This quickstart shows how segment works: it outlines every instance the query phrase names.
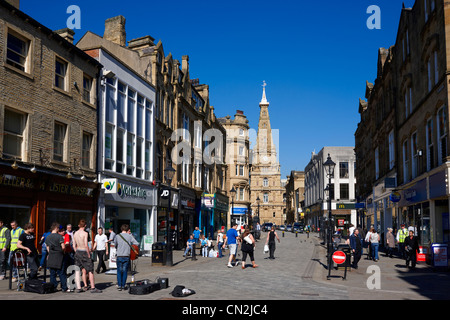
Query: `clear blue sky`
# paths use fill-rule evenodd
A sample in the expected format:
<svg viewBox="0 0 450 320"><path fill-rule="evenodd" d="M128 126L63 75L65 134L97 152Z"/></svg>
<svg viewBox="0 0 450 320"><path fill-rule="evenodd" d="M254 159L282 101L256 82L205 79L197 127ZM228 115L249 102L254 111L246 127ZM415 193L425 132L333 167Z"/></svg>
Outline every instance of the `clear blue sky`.
<svg viewBox="0 0 450 320"><path fill-rule="evenodd" d="M210 102L215 108L216 116L234 115L237 109L243 110L250 122L251 127L257 129L263 79L267 82L267 96L272 128L280 130L280 160L283 178L293 170L304 171L313 150L319 151L323 146L354 146L354 131L359 121L358 106L359 98L364 98L366 80L373 82L376 76L378 48L394 45L402 6L411 7L415 0L351 0L327 1L280 0L276 1L257 0L238 0L216 1L206 0L136 1L98 0L94 1L78 0L21 0L21 10L52 30L64 28L70 15L65 12L70 5L78 5L81 10L81 29L76 31L75 42L89 30L102 36L104 31L104 20L121 14L126 18L127 40L149 35L163 42L165 53L171 52L175 59L181 60L182 55L190 55L190 76L210 85ZM381 30L369 30L365 24L370 15L365 12L370 5L377 5L381 10Z"/></svg>

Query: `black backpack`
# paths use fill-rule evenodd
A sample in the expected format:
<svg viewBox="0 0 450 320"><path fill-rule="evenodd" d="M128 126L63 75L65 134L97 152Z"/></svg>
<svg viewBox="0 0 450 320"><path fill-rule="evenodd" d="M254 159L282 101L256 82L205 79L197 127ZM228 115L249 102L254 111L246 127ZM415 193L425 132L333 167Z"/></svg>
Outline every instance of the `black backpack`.
<svg viewBox="0 0 450 320"><path fill-rule="evenodd" d="M173 289L172 293L171 291L172 296L177 297L185 297L190 295L195 294L195 291L190 289L186 289L185 286L179 285L178 285ZM184 292L182 291L185 290Z"/></svg>

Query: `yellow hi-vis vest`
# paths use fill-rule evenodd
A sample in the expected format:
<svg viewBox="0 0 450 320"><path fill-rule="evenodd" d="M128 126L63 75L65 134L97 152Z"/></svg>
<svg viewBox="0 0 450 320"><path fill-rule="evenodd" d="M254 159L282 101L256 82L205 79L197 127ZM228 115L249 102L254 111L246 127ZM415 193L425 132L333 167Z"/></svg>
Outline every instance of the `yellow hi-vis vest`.
<svg viewBox="0 0 450 320"><path fill-rule="evenodd" d="M7 238L6 240L6 232L7 228L5 227L3 227L0 231L0 250L5 248Z"/></svg>
<svg viewBox="0 0 450 320"><path fill-rule="evenodd" d="M11 241L10 250L13 251L17 249L17 245L19 237L24 231L22 228L19 227L15 230L11 230Z"/></svg>
<svg viewBox="0 0 450 320"><path fill-rule="evenodd" d="M405 230L400 230L399 233L399 243L404 243L407 236L408 236L408 232L405 228Z"/></svg>

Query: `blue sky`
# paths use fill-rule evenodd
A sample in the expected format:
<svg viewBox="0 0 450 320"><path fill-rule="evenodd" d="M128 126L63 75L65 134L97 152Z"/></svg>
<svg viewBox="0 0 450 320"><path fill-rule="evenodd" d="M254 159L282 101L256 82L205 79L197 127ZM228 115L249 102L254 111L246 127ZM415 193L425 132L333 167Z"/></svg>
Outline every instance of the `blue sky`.
<svg viewBox="0 0 450 320"><path fill-rule="evenodd" d="M243 0L213 1L209 0L135 1L99 0L95 1L77 0L21 0L21 10L52 30L64 28L70 15L66 9L71 5L77 5L81 10L81 30L76 30L75 43L89 30L103 36L105 19L119 15L126 17L127 40L149 35L163 42L166 55L170 52L179 61L183 55L190 55L190 76L210 85L210 102L215 108L216 116L234 115L236 110L242 110L248 118L252 128L257 129L263 79L268 83L266 89L272 128L279 129L279 147L282 178L289 174L291 170L304 170L314 149L317 153L323 146L354 146L354 131L359 121L358 106L359 98L364 98L366 80L373 82L376 76L378 48L394 45L402 6L411 7L415 0L351 0L329 1L280 0L276 1L256 0ZM377 5L381 10L381 30L369 30L365 24L371 15L365 12L370 5Z"/></svg>

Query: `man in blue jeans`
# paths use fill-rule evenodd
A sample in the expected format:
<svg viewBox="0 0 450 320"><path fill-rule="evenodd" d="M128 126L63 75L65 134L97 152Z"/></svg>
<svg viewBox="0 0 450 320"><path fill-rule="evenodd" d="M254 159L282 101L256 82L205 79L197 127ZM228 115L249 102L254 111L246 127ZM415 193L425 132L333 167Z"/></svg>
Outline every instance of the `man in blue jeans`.
<svg viewBox="0 0 450 320"><path fill-rule="evenodd" d="M116 236L114 240L114 244L116 249L117 254L116 263L117 267L117 271L118 291L125 289L126 284L128 267L130 263L130 255L131 245L140 245L134 238L131 234L128 234L129 226L130 225L124 224L121 227L121 233Z"/></svg>
<svg viewBox="0 0 450 320"><path fill-rule="evenodd" d="M229 249L229 259L227 267L232 268L233 266L231 261L235 261L235 266L238 263L236 259L237 251L237 247L239 243L239 235L237 231L237 225L236 223L232 223L232 228L227 231L227 236L223 245L223 249L228 243Z"/></svg>

